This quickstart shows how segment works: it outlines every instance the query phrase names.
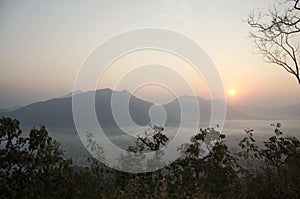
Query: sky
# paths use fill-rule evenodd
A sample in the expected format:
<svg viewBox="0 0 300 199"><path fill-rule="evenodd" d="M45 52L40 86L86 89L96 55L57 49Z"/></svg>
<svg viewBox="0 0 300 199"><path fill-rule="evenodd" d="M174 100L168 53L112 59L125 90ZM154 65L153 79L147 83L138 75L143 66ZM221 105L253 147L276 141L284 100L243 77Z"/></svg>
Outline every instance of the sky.
<svg viewBox="0 0 300 199"><path fill-rule="evenodd" d="M64 1L54 0L50 1L40 0L32 1L0 0L0 65L1 69L0 78L0 108L7 108L30 103L64 95L72 90L76 77L81 65L95 47L109 38L122 32L145 27L154 27L171 30L186 35L202 47L214 63L218 70L226 93L230 89L235 89L235 96L227 96L228 103L237 105L274 106L283 106L300 102L300 89L295 78L278 66L265 63L260 55L255 54L254 45L248 37L250 29L245 22L250 12L259 9L267 10L275 1L271 0L232 0L200 1L158 0L144 1L140 0L120 1ZM121 76L120 67L128 67L128 69L133 65L149 65L155 60L175 68L189 64L165 52L145 51L143 52L136 52L123 57L114 63L115 69L99 83L99 87L112 87L114 79ZM151 72L147 73L138 70L123 80L120 89L126 89L142 98L161 103L171 100L173 96L164 89L157 86L146 86L134 87L135 83L132 79L151 76ZM191 70L186 72L192 82L195 78L196 93L201 97L209 97L205 82L200 79L198 83ZM170 72L159 72L162 78L171 79ZM178 86L177 90L182 95L187 94L183 87ZM152 76L157 76L156 72Z"/></svg>

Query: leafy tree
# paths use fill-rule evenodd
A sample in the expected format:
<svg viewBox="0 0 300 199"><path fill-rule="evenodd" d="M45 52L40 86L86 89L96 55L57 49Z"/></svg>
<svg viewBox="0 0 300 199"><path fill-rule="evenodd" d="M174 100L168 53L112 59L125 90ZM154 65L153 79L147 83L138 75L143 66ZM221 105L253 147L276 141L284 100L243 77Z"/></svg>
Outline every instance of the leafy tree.
<svg viewBox="0 0 300 199"><path fill-rule="evenodd" d="M264 162L261 165L261 170L254 173L250 175L249 174L245 176L246 180L244 180L243 190L242 197L245 198L255 198L259 197L266 198L299 198L300 188L299 180L300 175L299 171L300 165L300 144L299 140L294 137L284 136L281 130L280 131L281 125L280 123L272 124L275 129L274 131L275 135L271 137L266 141L264 143L264 148L257 150L257 146L249 148L249 153L258 154L257 156L253 156L254 160L259 158Z"/></svg>
<svg viewBox="0 0 300 199"><path fill-rule="evenodd" d="M266 141L264 143L265 147L266 148L261 150L261 153L264 158L266 162L266 166L269 168L273 168L276 171L284 164L287 162L289 156L290 157L299 155L300 151L300 142L295 137L285 136L283 134L281 130L280 129L281 125L280 123L276 123L271 125L275 127L274 133L275 131L275 135L271 137Z"/></svg>
<svg viewBox="0 0 300 199"><path fill-rule="evenodd" d="M86 147L90 149L94 156L87 156L87 160L89 164L88 168L81 169L77 172L80 179L77 180L79 188L81 192L80 196L86 198L104 198L102 197L116 198L116 194L118 191L114 188L117 188L116 179L116 175L117 171L107 166L102 162L105 161L104 148L97 142L93 134L89 131L86 136L87 142L88 143Z"/></svg>
<svg viewBox="0 0 300 199"><path fill-rule="evenodd" d="M126 185L131 184L138 184L143 186L136 186L133 190L134 196L138 198L142 197L145 198L149 197L151 198L160 196L161 197L166 198L166 181L163 176L162 170L152 171L154 169L160 168L162 164L162 158L163 154L161 150L161 147L165 146L169 140L167 136L163 133L164 129L163 127L154 125L150 125L148 129L142 135L138 135L136 141L134 145L128 147L129 154L121 157L120 162L122 164L126 164L130 166L135 166L140 167L143 169L151 170L152 172L141 173L137 174L131 174L122 172L118 174L117 178L127 179L123 182L126 188L122 191L126 191L129 187ZM154 157L146 160L145 153L155 151Z"/></svg>
<svg viewBox="0 0 300 199"><path fill-rule="evenodd" d="M165 168L152 172L134 174L111 170L96 162L92 163L91 167L78 175L80 184L79 188L81 196L91 198L177 198L299 198L299 161L299 141L295 138L283 135L280 129L281 125L278 123L273 125L275 129L275 136L270 137L264 144L264 149L257 146L253 136L253 130L249 129L245 129L246 135L239 144L242 150L237 153L231 153L226 144L225 136L212 128L200 129L198 133L192 137L190 143L185 144L179 149L184 156ZM146 152L155 150L159 151L160 147L164 146L168 140L161 127L152 128L143 135L138 135L135 145L129 146L129 151L142 155ZM95 146L92 137L89 137L90 141L90 148L99 149L99 146ZM251 164L258 164L256 168L262 167L258 170L252 170ZM242 168L240 164L242 160L246 160L246 167Z"/></svg>
<svg viewBox="0 0 300 199"><path fill-rule="evenodd" d="M237 162L237 158L232 155L225 143L225 135L221 134L212 128L205 129L201 129L196 135L191 138L191 143L182 146L181 150L184 150L184 157L173 164L175 178L172 179L175 181L174 185L175 189L179 187L180 191L176 196L192 198L202 196L212 197L229 196L233 191L239 187L238 174L240 172L240 168ZM215 138L208 143L204 142L211 137ZM206 150L210 150L208 154L204 153Z"/></svg>
<svg viewBox="0 0 300 199"><path fill-rule="evenodd" d="M82 192L84 197L97 198L151 198L159 196L165 198L166 188L166 182L164 181L160 171L136 174L123 172L111 169L98 160L104 160L103 148L99 146L92 134L89 132L87 135L88 146L97 158L92 157L88 157L88 161L90 162L90 167L81 171L79 183L80 183L80 187L88 186L87 191ZM119 166L124 169L125 168L140 167L145 169L148 163L153 169L153 163L152 159L146 161L144 153L152 151L159 152L161 147L165 145L168 139L163 133L164 128L152 124L143 134L138 136L134 145L128 147L128 155L122 155L119 159ZM159 161L163 154L159 153L154 159ZM141 165L141 162L146 163L146 165Z"/></svg>
<svg viewBox="0 0 300 199"><path fill-rule="evenodd" d="M261 159L261 155L259 149L253 136L253 129L245 129L246 136L240 141L239 146L240 146L242 150L236 154L242 159L246 160L246 170L249 174L250 168L250 161L254 162L255 160L259 160Z"/></svg>
<svg viewBox="0 0 300 199"><path fill-rule="evenodd" d="M49 134L43 125L40 129L33 128L30 132L28 137L21 137L22 131L19 126L19 121L9 118L4 117L0 119L0 178L0 192L3 197L12 198L26 198L41 197L46 198L63 197L72 197L76 192L73 179L74 174L71 160L65 160L63 157L63 153L57 142L47 135Z"/></svg>
<svg viewBox="0 0 300 199"><path fill-rule="evenodd" d="M236 153L231 153L226 144L225 136L212 128L201 129L191 138L190 142L179 148L183 156L165 168L151 172L135 174L123 172L111 169L98 160L105 158L103 148L99 146L90 132L87 136L88 145L95 154L96 158L88 157L90 167L73 167L71 161L64 158L63 153L59 148L59 144L49 136L44 126L38 129L34 128L29 132L29 137L22 137L22 131L19 126L19 121L3 117L0 121L0 198L129 198L251 198L299 198L300 188L299 180L300 176L300 141L293 137L284 136L279 123L273 124L275 135L266 140L262 149L257 146L251 129L245 129L246 135L239 143L241 150ZM162 146L166 145L168 138L163 134L163 127L151 126L144 134L137 137L136 143L127 149L134 153L141 154L151 151L159 152L154 160L160 160L163 154L159 153ZM252 170L251 164L255 163L262 167L258 170ZM246 167L239 164L246 159ZM147 164L153 165L152 158Z"/></svg>
<svg viewBox="0 0 300 199"><path fill-rule="evenodd" d="M128 154L122 155L119 159L119 165L121 169L129 170L133 170L146 171L144 172L155 170L159 168L164 164L162 161L163 152L161 149L161 147L165 146L169 139L166 135L163 134L164 128L159 126L154 125L150 125L148 129L144 131L144 134L139 134L134 144L128 147ZM155 152L152 158L146 159L146 152Z"/></svg>

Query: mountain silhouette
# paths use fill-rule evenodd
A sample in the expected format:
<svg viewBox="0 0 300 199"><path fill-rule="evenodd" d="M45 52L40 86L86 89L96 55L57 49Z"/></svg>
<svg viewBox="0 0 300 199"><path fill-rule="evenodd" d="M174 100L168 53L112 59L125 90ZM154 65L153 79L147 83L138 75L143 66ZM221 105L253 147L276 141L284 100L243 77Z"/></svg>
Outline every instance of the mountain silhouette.
<svg viewBox="0 0 300 199"><path fill-rule="evenodd" d="M10 111L6 109L0 109L0 114L6 113Z"/></svg>
<svg viewBox="0 0 300 199"><path fill-rule="evenodd" d="M30 105L21 108L17 110L2 114L17 119L25 126L35 126L44 125L48 127L65 128L74 128L75 126L73 119L72 108L72 94L70 97L56 98L50 99L46 101L34 103ZM114 92L115 98L121 102L126 99L130 97L129 105L130 115L134 121L136 123L140 125L147 125L150 121L148 113L150 107L154 104L147 102L132 95L128 91L113 91L109 89L102 89L95 92L95 108L99 122L103 128L112 128L117 127L116 123L115 123L111 109L111 99L113 92ZM84 92L76 94L82 97L92 94L92 91Z"/></svg>
<svg viewBox="0 0 300 199"><path fill-rule="evenodd" d="M255 115L261 118L268 119L287 120L299 120L300 118L300 103L298 103L296 104L283 106L273 107L268 107L248 106L247 105L241 106L236 106L235 108L240 111Z"/></svg>
<svg viewBox="0 0 300 199"><path fill-rule="evenodd" d="M48 127L63 128L75 128L72 111L72 94L70 97L56 98L50 99L46 101L34 103L16 110L6 113L2 113L3 115L18 119L25 126L35 126L44 125ZM125 106L124 102L129 98L129 105L128 107L131 119L139 126L146 126L151 122L151 118L149 116L149 111L153 103L143 100L132 95L127 91L113 91L110 89L100 89L95 92L95 109L98 120L102 128L117 128L118 126L115 121L111 107L112 94L117 101L116 106ZM184 107L188 110L188 114L185 114L185 117L193 118L198 111L193 107L198 106L200 111L200 117L202 121L209 121L211 114L211 105L212 101L198 97L187 96L183 96L167 104L163 105L167 114L167 124L171 124L180 122L181 116L180 105ZM227 105L221 100L215 100L213 104L227 107L226 115L226 119L244 120L245 119L255 119L255 117L250 116L239 111L229 105ZM80 92L75 95L83 98L88 95L93 94L92 90L87 92ZM192 99L196 99L198 105L192 104Z"/></svg>
<svg viewBox="0 0 300 199"><path fill-rule="evenodd" d="M18 119L25 133L28 133L32 127L37 127L41 125L45 125L49 131L50 135L59 141L64 149L70 157L77 161L78 157L82 157L88 153L80 140L79 136L76 132L75 124L73 119L72 104L72 93L67 96L50 99L46 101L35 103L7 113L2 113L2 115ZM94 92L90 91L77 93L76 97L84 103L86 98L92 95L95 95L95 105L93 109L96 113L97 118L105 134L111 137L111 141L116 145L126 150L128 146L134 142L136 138L127 134L118 126L111 108L113 98L115 101L114 107L120 116L122 125L130 127L131 124L128 119L129 118L138 126L147 127L151 121L149 111L154 104L136 97L125 90L123 91L113 91L110 89L101 89ZM181 119L181 106L189 111L184 116L186 121L194 121L198 110L194 107L199 106L201 122L209 121L211 114L211 101L197 97L187 96L183 96L163 106L166 112L166 126L170 125L179 126ZM253 117L247 115L227 105L227 119L253 119ZM217 100L213 102L217 106L226 106L225 101ZM129 116L123 113L125 109L129 109ZM144 128L133 129L136 133ZM87 127L87 129L93 129L93 127ZM126 104L129 98L128 107ZM197 104L192 104L196 100ZM121 137L123 139L117 139Z"/></svg>
<svg viewBox="0 0 300 199"><path fill-rule="evenodd" d="M257 118L246 114L237 110L223 101L221 100L212 100L204 99L199 97L191 96L183 96L165 105L164 105L167 111L169 117L167 121L170 123L175 123L179 122L181 117L180 112L180 106L185 107L188 113L184 116L191 120L191 122L199 110L200 116L199 115L200 121L205 123L211 120L212 114L212 105L216 109L214 119L219 120L223 119L221 113L223 108L226 107L226 120L246 120L257 119Z"/></svg>

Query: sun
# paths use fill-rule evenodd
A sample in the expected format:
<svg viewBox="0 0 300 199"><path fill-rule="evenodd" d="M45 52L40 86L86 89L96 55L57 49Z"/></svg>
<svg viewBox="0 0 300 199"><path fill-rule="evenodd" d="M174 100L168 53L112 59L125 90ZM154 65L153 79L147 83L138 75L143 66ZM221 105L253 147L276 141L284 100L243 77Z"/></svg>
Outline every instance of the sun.
<svg viewBox="0 0 300 199"><path fill-rule="evenodd" d="M230 89L228 92L228 93L230 96L234 96L236 93L237 92L233 89Z"/></svg>

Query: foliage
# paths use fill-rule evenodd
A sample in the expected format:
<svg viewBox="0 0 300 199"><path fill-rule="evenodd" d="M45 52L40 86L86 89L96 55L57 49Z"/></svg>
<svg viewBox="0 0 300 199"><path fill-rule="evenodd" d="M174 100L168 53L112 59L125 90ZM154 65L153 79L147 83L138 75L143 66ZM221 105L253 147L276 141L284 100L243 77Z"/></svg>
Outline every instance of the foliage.
<svg viewBox="0 0 300 199"><path fill-rule="evenodd" d="M299 170L300 166L300 142L294 137L284 135L281 130L281 124L277 123L272 125L274 129L274 135L264 142L264 147L257 147L253 129L245 129L245 136L239 143L240 150L234 153L230 151L227 145L225 136L212 128L200 129L191 139L189 143L184 144L178 149L183 156L164 168L151 172L135 174L123 172L111 169L97 159L105 160L103 148L97 144L91 132L87 133L88 146L98 158L88 157L90 165L84 168L72 166L71 161L64 158L57 142L49 136L44 126L30 131L29 137L23 137L18 121L3 117L0 121L0 152L1 158L0 167L0 193L2 198L112 198L246 198L299 198L300 188L299 180L300 176ZM163 153L159 153L161 148L167 144L168 138L164 135L162 127L152 126L143 134L137 137L136 143L127 149L131 152L142 155L146 152L153 151L159 154L158 160L163 157Z"/></svg>
<svg viewBox="0 0 300 199"><path fill-rule="evenodd" d="M37 197L52 198L61 196L68 197L72 197L72 194L76 194L76 190L74 190L74 183L71 178L74 174L71 160L65 160L57 142L50 137L44 126L40 127L39 129L33 128L30 132L28 137L22 137L21 135L22 131L19 126L19 121L3 117L0 121L0 156L1 160L0 167L0 192L3 197L12 198L30 198Z"/></svg>
<svg viewBox="0 0 300 199"><path fill-rule="evenodd" d="M300 165L300 144L299 140L294 137L284 136L280 129L281 125L280 123L276 123L271 125L275 127L274 133L275 135L271 137L266 141L264 143L264 148L259 150L258 151L259 155L263 161L261 171L256 173L252 175L247 175L247 182L244 187L244 198L253 198L259 196L263 198L299 198L300 188L299 179L300 175L299 171Z"/></svg>
<svg viewBox="0 0 300 199"><path fill-rule="evenodd" d="M197 194L204 193L210 196L217 197L223 195L228 195L231 191L239 186L238 179L238 174L240 169L237 164L237 160L229 151L224 141L225 135L219 133L212 128L205 129L201 129L195 136L191 138L191 143L186 145L180 149L184 151L184 157L173 164L173 170L175 166L174 174L177 175L174 188L179 186L183 192L185 197L195 197L195 193ZM206 144L206 149L210 151L207 155L203 156L205 153L202 146ZM212 135L216 139L214 140L209 139L210 143L205 140ZM191 190L195 190L195 192L191 192ZM215 143L211 144L213 140ZM177 197L181 195L176 195Z"/></svg>

